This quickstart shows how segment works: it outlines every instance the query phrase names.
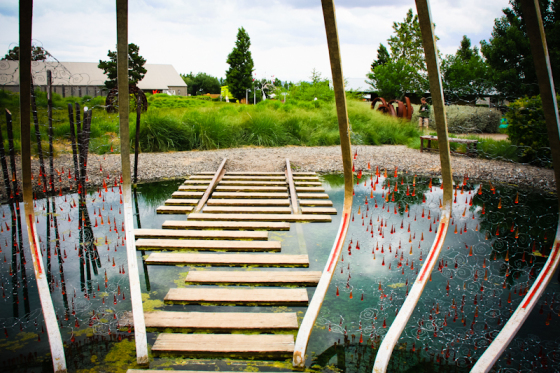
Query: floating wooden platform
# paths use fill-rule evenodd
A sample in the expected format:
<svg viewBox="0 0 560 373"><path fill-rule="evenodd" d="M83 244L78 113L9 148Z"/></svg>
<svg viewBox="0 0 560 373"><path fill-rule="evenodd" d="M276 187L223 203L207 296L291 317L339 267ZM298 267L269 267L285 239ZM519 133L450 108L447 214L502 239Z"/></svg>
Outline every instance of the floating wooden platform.
<svg viewBox="0 0 560 373"><path fill-rule="evenodd" d="M181 199L188 198L197 197L199 198L203 196L204 192L193 192L177 191L172 194L172 198L177 198Z"/></svg>
<svg viewBox="0 0 560 373"><path fill-rule="evenodd" d="M242 180L237 181L235 180L222 180L219 185L226 186L281 186L286 185L286 181L268 181L252 180L254 181Z"/></svg>
<svg viewBox="0 0 560 373"><path fill-rule="evenodd" d="M270 285L281 284L316 285L321 277L322 272L318 271L252 271L191 271L187 274L185 282L189 284L232 284L243 285L247 284L251 285L256 284Z"/></svg>
<svg viewBox="0 0 560 373"><path fill-rule="evenodd" d="M166 200L164 204L167 206L172 206L177 205L181 206L182 205L197 205L199 201L198 199L184 199L176 198L173 198Z"/></svg>
<svg viewBox="0 0 560 373"><path fill-rule="evenodd" d="M259 199L272 199L289 198L288 193L254 193L232 192L214 192L212 197L216 199L224 198L239 199L237 198Z"/></svg>
<svg viewBox="0 0 560 373"><path fill-rule="evenodd" d="M194 206L184 206L180 205L176 206L170 206L164 205L166 206L161 206L157 208L156 212L158 213L156 214L186 214L191 212L194 208Z"/></svg>
<svg viewBox="0 0 560 373"><path fill-rule="evenodd" d="M136 238L165 238L188 239L228 239L235 240L233 239L252 240L268 240L268 232L264 231L222 231L216 230L212 231L188 230L151 229L150 229L135 229L134 233Z"/></svg>
<svg viewBox="0 0 560 373"><path fill-rule="evenodd" d="M302 214L327 214L336 215L337 213L336 209L333 207L303 207L301 208Z"/></svg>
<svg viewBox="0 0 560 373"><path fill-rule="evenodd" d="M222 180L271 180L271 181L275 180L284 181L286 180L285 176L233 176L229 174L225 174L227 175L222 178Z"/></svg>
<svg viewBox="0 0 560 373"><path fill-rule="evenodd" d="M296 222L301 222L305 221L312 222L329 222L333 219L328 215L295 214L221 214L199 213L194 213L189 215L189 220L212 220L235 221L273 221Z"/></svg>
<svg viewBox="0 0 560 373"><path fill-rule="evenodd" d="M320 187L310 187L296 186L296 192L325 192L324 188Z"/></svg>
<svg viewBox="0 0 560 373"><path fill-rule="evenodd" d="M300 267L309 267L309 260L307 255L266 254L217 254L195 253L179 253L155 252L150 254L146 261L147 264L171 265L198 265L229 266L233 267L240 266L248 266L271 267L279 266Z"/></svg>
<svg viewBox="0 0 560 373"><path fill-rule="evenodd" d="M327 199L329 198L328 194L324 193L297 193L298 197L298 198L305 199L303 198L312 199Z"/></svg>
<svg viewBox="0 0 560 373"><path fill-rule="evenodd" d="M315 199L305 200L301 200L300 198L299 202L300 206L333 206L333 205L332 201L328 200Z"/></svg>
<svg viewBox="0 0 560 373"><path fill-rule="evenodd" d="M296 187L299 186L321 186L322 184L321 182L317 181L296 181L294 183Z"/></svg>
<svg viewBox="0 0 560 373"><path fill-rule="evenodd" d="M172 353L181 353L210 355L217 354L225 354L256 355L261 354L272 355L289 355L293 353L294 349L294 339L293 335L254 335L232 334L185 334L165 333L159 335L152 348L152 352L159 353L165 352Z"/></svg>
<svg viewBox="0 0 560 373"><path fill-rule="evenodd" d="M269 230L284 231L290 229L290 224L286 222L245 222L223 221L196 221L190 220L188 221L166 221L162 224L162 228L167 229L189 229L212 230Z"/></svg>
<svg viewBox="0 0 560 373"><path fill-rule="evenodd" d="M295 181L310 181L308 180L315 181L319 181L319 178L315 176L294 176L293 179Z"/></svg>
<svg viewBox="0 0 560 373"><path fill-rule="evenodd" d="M306 305L308 301L307 289L289 289L267 288L253 288L249 289L229 288L211 288L189 287L187 288L171 288L164 298L164 302L187 304L214 304L261 305Z"/></svg>
<svg viewBox="0 0 560 373"><path fill-rule="evenodd" d="M257 206L261 205L272 206L290 206L290 199L234 199L216 198L212 199L208 200L207 205L210 206Z"/></svg>
<svg viewBox="0 0 560 373"><path fill-rule="evenodd" d="M239 312L184 312L154 311L144 313L146 328L160 328L187 329L190 331L202 330L223 331L242 330L263 331L293 330L298 328L297 313L261 313ZM121 326L133 325L132 312L126 312L119 321Z"/></svg>
<svg viewBox="0 0 560 373"><path fill-rule="evenodd" d="M136 242L136 248L139 250L170 250L174 249L183 250L213 250L236 251L281 251L281 243L278 241L235 241L213 240L157 239L138 239Z"/></svg>
<svg viewBox="0 0 560 373"><path fill-rule="evenodd" d="M206 185L210 183L211 179L211 178L209 179L189 179L184 181L185 186L186 185L193 184L206 184Z"/></svg>
<svg viewBox="0 0 560 373"><path fill-rule="evenodd" d="M252 191L257 192L284 192L288 190L286 186L279 187L273 186L227 186L219 185L216 187L216 191L222 191L222 192L226 191L233 192L233 191L246 192Z"/></svg>
<svg viewBox="0 0 560 373"><path fill-rule="evenodd" d="M203 186L197 185L182 185L177 189L180 191L206 191L207 187L207 185L201 185Z"/></svg>
<svg viewBox="0 0 560 373"><path fill-rule="evenodd" d="M259 214L291 214L292 211L290 207L268 207L256 206L258 207L250 206L206 206L203 211L205 213L222 213Z"/></svg>

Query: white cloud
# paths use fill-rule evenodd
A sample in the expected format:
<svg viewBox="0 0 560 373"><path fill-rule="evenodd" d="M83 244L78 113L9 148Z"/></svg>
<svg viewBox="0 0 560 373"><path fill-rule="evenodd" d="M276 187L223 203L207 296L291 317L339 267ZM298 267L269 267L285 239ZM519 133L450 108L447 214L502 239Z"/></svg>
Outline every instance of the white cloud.
<svg viewBox="0 0 560 373"><path fill-rule="evenodd" d="M203 72L223 77L228 66L225 61L234 44L238 27L243 26L250 34L256 71L259 77L275 75L281 79L306 80L314 67L325 76L331 76L320 0L293 0L258 2L245 0L229 1L218 0L192 1L168 0L164 1L130 0L129 5L129 41L138 44L148 63L171 63L180 73ZM33 37L61 61L96 61L106 58L107 50L116 48L116 22L114 1L61 0L56 2L35 2ZM378 1L354 0L336 0L337 16L345 77L362 78L367 72L380 42L385 42L392 33L392 23L403 19L409 7L415 9L414 0ZM489 39L495 18L502 16L501 9L508 5L507 0L474 0L467 2L452 0L432 0L431 5L437 35L441 38L438 45L444 54L455 52L463 35L468 35L475 45L482 39ZM0 4L0 55L18 42L17 4L3 0Z"/></svg>

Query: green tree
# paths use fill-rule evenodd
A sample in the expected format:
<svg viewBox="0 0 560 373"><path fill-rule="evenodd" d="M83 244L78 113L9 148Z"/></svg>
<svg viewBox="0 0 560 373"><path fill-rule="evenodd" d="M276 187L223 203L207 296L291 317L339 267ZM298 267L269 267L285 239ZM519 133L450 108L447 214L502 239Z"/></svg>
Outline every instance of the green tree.
<svg viewBox="0 0 560 373"><path fill-rule="evenodd" d="M371 64L371 72L366 75L368 83L382 96L389 99L397 98L401 99L406 93L416 93L421 94L429 89L421 32L417 16L409 9L403 22L393 22L394 35L388 39L390 55L382 44L378 50L378 59Z"/></svg>
<svg viewBox="0 0 560 373"><path fill-rule="evenodd" d="M43 48L39 46L35 46L33 47L32 48L32 61L39 61L46 60L50 53L49 53ZM8 52L2 60L12 60L16 61L19 60L19 46L15 46L15 47L8 51Z"/></svg>
<svg viewBox="0 0 560 373"><path fill-rule="evenodd" d="M200 72L195 76L192 72L188 74L181 74L182 79L184 80L188 87L188 91L193 95L199 95L208 93L215 94L219 94L221 91L221 87L220 82L217 78L212 76L205 73Z"/></svg>
<svg viewBox="0 0 560 373"><path fill-rule="evenodd" d="M496 89L501 93L510 97L520 97L526 95L532 96L537 95L539 91L530 45L528 38L519 0L510 0L510 8L503 9L504 16L495 20L492 36L488 41L482 41L481 50L489 65ZM560 77L560 0L539 0L544 29L546 34L553 76Z"/></svg>
<svg viewBox="0 0 560 373"><path fill-rule="evenodd" d="M443 85L447 96L455 97L469 95L481 96L489 93L493 87L488 65L479 53L478 47L471 48L471 40L464 35L460 46L455 55L447 55L443 61L441 67L443 78Z"/></svg>
<svg viewBox="0 0 560 373"><path fill-rule="evenodd" d="M147 71L144 67L146 61L143 57L139 55L139 47L131 42L128 46L128 70L129 84L136 84L143 79ZM99 61L98 68L102 69L108 78L105 82L105 86L109 89L115 88L117 85L117 52L108 50L109 61Z"/></svg>
<svg viewBox="0 0 560 373"><path fill-rule="evenodd" d="M252 74L254 65L251 53L249 50L251 44L249 36L243 27L238 29L236 44L231 53L228 55L227 62L230 66L226 73L226 79L229 91L233 94L235 98L240 99L245 97L245 90L252 87Z"/></svg>

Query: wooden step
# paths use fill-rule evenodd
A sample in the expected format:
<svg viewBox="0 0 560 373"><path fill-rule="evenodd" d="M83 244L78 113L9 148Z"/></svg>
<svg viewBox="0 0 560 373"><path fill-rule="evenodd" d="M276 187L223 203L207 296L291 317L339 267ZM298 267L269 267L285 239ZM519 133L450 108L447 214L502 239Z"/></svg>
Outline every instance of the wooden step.
<svg viewBox="0 0 560 373"><path fill-rule="evenodd" d="M222 178L222 180L250 180L254 181L261 180L271 180L271 181L275 180L284 181L286 180L285 176L234 176L225 174L227 175Z"/></svg>
<svg viewBox="0 0 560 373"><path fill-rule="evenodd" d="M309 267L309 260L307 255L264 254L218 254L196 253L182 253L154 252L146 259L146 263L152 265L177 265L181 264L186 265L201 265L224 266L245 266L276 267L286 266L293 267Z"/></svg>
<svg viewBox="0 0 560 373"><path fill-rule="evenodd" d="M329 222L333 219L328 215L297 214L221 214L199 213L193 213L189 215L189 220L212 220L235 221L274 221L297 222Z"/></svg>
<svg viewBox="0 0 560 373"><path fill-rule="evenodd" d="M294 176L293 179L295 181L320 181L318 177L314 176Z"/></svg>
<svg viewBox="0 0 560 373"><path fill-rule="evenodd" d="M316 176L318 175L314 172L293 172L291 173L295 176Z"/></svg>
<svg viewBox="0 0 560 373"><path fill-rule="evenodd" d="M134 233L136 238L170 238L193 239L220 239L225 240L229 239L233 240L237 239L250 240L268 240L268 231L217 231L184 230L156 229L135 229Z"/></svg>
<svg viewBox="0 0 560 373"><path fill-rule="evenodd" d="M186 288L171 288L164 298L164 302L186 304L201 304L238 305L307 305L308 301L308 294L306 289L251 288L250 289L230 288L214 288L188 287Z"/></svg>
<svg viewBox="0 0 560 373"><path fill-rule="evenodd" d="M308 187L296 186L296 192L325 192L324 188L322 187Z"/></svg>
<svg viewBox="0 0 560 373"><path fill-rule="evenodd" d="M216 173L210 173L212 174L204 175L194 175L190 176L188 180L208 180L208 182L212 179L215 174Z"/></svg>
<svg viewBox="0 0 560 373"><path fill-rule="evenodd" d="M265 181L255 180L251 181L243 180L238 181L234 180L223 180L218 184L221 186L281 186L286 185L286 181Z"/></svg>
<svg viewBox="0 0 560 373"><path fill-rule="evenodd" d="M260 284L265 285L283 285L287 284L306 285L316 285L321 277L322 272L318 271L244 271L188 271L185 282L188 284L225 284L248 285Z"/></svg>
<svg viewBox="0 0 560 373"><path fill-rule="evenodd" d="M309 200L299 200L299 205L302 206L333 206L333 205L332 201L328 200L314 199L316 200L311 199Z"/></svg>
<svg viewBox="0 0 560 373"><path fill-rule="evenodd" d="M226 186L218 185L216 188L216 191L227 192L225 191L232 192L236 191L243 192L248 192L252 191L257 192L286 192L288 187L284 186L281 187L279 186ZM183 186L179 187L182 188Z"/></svg>
<svg viewBox="0 0 560 373"><path fill-rule="evenodd" d="M322 186L322 184L321 182L309 181L296 181L294 183L296 187L299 186Z"/></svg>
<svg viewBox="0 0 560 373"><path fill-rule="evenodd" d="M161 227L165 229L190 229L213 230L265 230L284 231L290 229L290 224L285 222L243 222L221 221L165 221Z"/></svg>
<svg viewBox="0 0 560 373"><path fill-rule="evenodd" d="M177 353L193 355L214 355L218 354L222 355L247 355L252 356L262 354L269 356L292 356L294 349L294 337L290 334L264 335L224 334L187 334L163 333L158 336L152 348L152 352L157 353Z"/></svg>
<svg viewBox="0 0 560 373"><path fill-rule="evenodd" d="M209 187L205 185L199 186L201 185L182 185L177 189L180 191L207 191L205 190Z"/></svg>
<svg viewBox="0 0 560 373"><path fill-rule="evenodd" d="M333 207L303 207L301 208L302 214L327 214L336 215L337 213L336 209Z"/></svg>
<svg viewBox="0 0 560 373"><path fill-rule="evenodd" d="M199 198L203 196L204 192L193 192L177 191L172 194L172 198L176 198L181 199L187 198L198 197Z"/></svg>
<svg viewBox="0 0 560 373"><path fill-rule="evenodd" d="M203 213L234 213L267 214L291 214L292 211L290 207L264 207L260 206L256 207L252 206L206 206L203 211Z"/></svg>
<svg viewBox="0 0 560 373"><path fill-rule="evenodd" d="M180 205L197 205L199 201L198 199L186 199L172 198L165 201L165 203L166 206Z"/></svg>
<svg viewBox="0 0 560 373"><path fill-rule="evenodd" d="M266 313L234 312L184 312L154 311L152 312L144 312L145 323L147 328L163 328L182 329L183 332L202 330L220 331L220 332L233 330L270 331L293 330L298 328L297 313ZM132 312L126 312L119 320L120 325L124 327L129 325L134 326Z"/></svg>
<svg viewBox="0 0 560 373"><path fill-rule="evenodd" d="M285 172L275 172L255 171L244 171L240 172L226 172L226 176L276 176L280 175L281 176L285 176Z"/></svg>
<svg viewBox="0 0 560 373"><path fill-rule="evenodd" d="M187 185L194 184L204 184L208 185L209 184L211 180L210 179L204 180L206 179L186 179L183 184Z"/></svg>
<svg viewBox="0 0 560 373"><path fill-rule="evenodd" d="M191 212L194 208L194 206L184 206L178 205L180 206L161 206L156 209L157 214L187 214Z"/></svg>
<svg viewBox="0 0 560 373"><path fill-rule="evenodd" d="M303 199L327 199L329 198L328 194L324 193L297 193L298 198Z"/></svg>
<svg viewBox="0 0 560 373"><path fill-rule="evenodd" d="M236 251L281 251L281 242L277 241L238 241L216 240L204 240L158 239L138 239L136 242L136 248L139 250L188 250L213 250Z"/></svg>
<svg viewBox="0 0 560 373"><path fill-rule="evenodd" d="M289 193L253 193L231 192L214 192L212 195L213 198L218 198L239 199L243 198L254 199L272 199L289 198Z"/></svg>
<svg viewBox="0 0 560 373"><path fill-rule="evenodd" d="M207 205L210 206L246 206L258 206L262 205L271 206L290 206L290 199L233 199L215 198L208 200Z"/></svg>

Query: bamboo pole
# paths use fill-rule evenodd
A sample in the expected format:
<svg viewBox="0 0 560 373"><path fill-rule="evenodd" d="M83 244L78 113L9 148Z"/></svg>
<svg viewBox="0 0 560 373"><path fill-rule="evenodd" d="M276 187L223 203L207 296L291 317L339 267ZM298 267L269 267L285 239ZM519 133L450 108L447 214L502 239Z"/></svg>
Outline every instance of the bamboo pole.
<svg viewBox="0 0 560 373"><path fill-rule="evenodd" d="M440 220L437 230L437 234L424 263L408 295L389 329L378 350L374 364L373 373L379 373L386 372L393 350L414 310L428 281L439 256L447 234L452 210L453 198L453 185L448 138L443 91L439 66L435 34L428 0L416 0L419 22L421 30L432 99L440 148L440 158L443 186L443 201Z"/></svg>
<svg viewBox="0 0 560 373"><path fill-rule="evenodd" d="M52 74L50 70L47 70L47 105L48 127L49 149L49 182L51 191L54 195L54 177L53 142L53 132L52 109Z"/></svg>
<svg viewBox="0 0 560 373"><path fill-rule="evenodd" d="M11 202L13 196L10 184L10 180L6 157L4 146L4 141L1 129L0 130L0 163L2 167L3 173L3 177L7 195ZM5 108L6 114L6 120L11 122L11 113Z"/></svg>
<svg viewBox="0 0 560 373"><path fill-rule="evenodd" d="M66 372L66 364L61 336L57 321L55 312L48 285L46 280L41 251L35 224L35 218L33 202L33 194L31 176L31 133L30 129L31 121L30 109L31 103L31 68L32 16L33 0L20 0L19 7L19 40L20 52L19 69L20 91L20 110L22 169L24 207L30 248L40 301L48 335L53 365L55 373L61 373Z"/></svg>
<svg viewBox="0 0 560 373"><path fill-rule="evenodd" d="M131 194L131 175L129 129L129 103L128 62L128 0L116 0L117 30L117 66L119 115L120 124L121 158L123 185L123 208L127 254L128 270L134 326L137 358L137 364L149 364L146 332L138 270L133 221L133 212Z"/></svg>
<svg viewBox="0 0 560 373"><path fill-rule="evenodd" d="M69 103L68 106L69 123L70 129L70 137L73 156L74 168L74 180L77 188L78 182L79 168L77 150L76 137L76 133L74 124L73 105Z"/></svg>
<svg viewBox="0 0 560 373"><path fill-rule="evenodd" d="M305 366L305 358L307 346L312 329L321 307L337 264L348 229L353 199L353 179L351 145L349 133L349 125L346 102L346 97L341 60L340 48L335 11L334 0L322 0L322 5L330 60L340 137L345 184L344 202L340 226L328 259L312 299L300 326L296 340L293 357L293 365L300 368Z"/></svg>

